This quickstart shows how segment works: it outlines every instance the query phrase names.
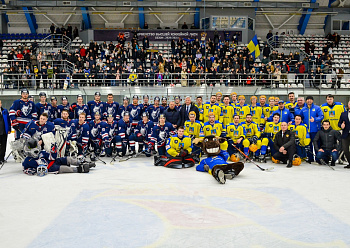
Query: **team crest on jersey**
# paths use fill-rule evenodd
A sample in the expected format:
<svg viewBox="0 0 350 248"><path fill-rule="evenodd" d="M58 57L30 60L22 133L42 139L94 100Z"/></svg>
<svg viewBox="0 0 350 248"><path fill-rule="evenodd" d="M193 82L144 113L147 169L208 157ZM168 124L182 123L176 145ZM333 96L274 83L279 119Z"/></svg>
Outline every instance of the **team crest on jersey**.
<svg viewBox="0 0 350 248"><path fill-rule="evenodd" d="M216 129L212 129L211 132L212 135L216 135Z"/></svg>
<svg viewBox="0 0 350 248"><path fill-rule="evenodd" d="M209 112L213 112L214 110L213 109L209 109Z"/></svg>
<svg viewBox="0 0 350 248"><path fill-rule="evenodd" d="M327 112L329 110L325 109L324 108L324 112Z"/></svg>
<svg viewBox="0 0 350 248"><path fill-rule="evenodd" d="M178 140L175 140L174 143L177 144L178 142Z"/></svg>
<svg viewBox="0 0 350 248"><path fill-rule="evenodd" d="M211 129L207 128L206 127L206 131L209 131Z"/></svg>
<svg viewBox="0 0 350 248"><path fill-rule="evenodd" d="M194 131L194 127L190 127L189 130L189 132L193 133Z"/></svg>
<svg viewBox="0 0 350 248"><path fill-rule="evenodd" d="M184 143L179 143L179 147L184 147Z"/></svg>
<svg viewBox="0 0 350 248"><path fill-rule="evenodd" d="M240 116L243 116L244 115L244 111L240 111Z"/></svg>
<svg viewBox="0 0 350 248"><path fill-rule="evenodd" d="M298 132L299 131L295 130L295 136L298 137Z"/></svg>
<svg viewBox="0 0 350 248"><path fill-rule="evenodd" d="M136 110L138 109L132 109L130 113L130 114L134 119L136 116L138 111Z"/></svg>
<svg viewBox="0 0 350 248"><path fill-rule="evenodd" d="M186 127L189 127L189 124L186 124Z"/></svg>
<svg viewBox="0 0 350 248"><path fill-rule="evenodd" d="M274 125L270 124L269 127L272 127Z"/></svg>
<svg viewBox="0 0 350 248"><path fill-rule="evenodd" d="M251 128L247 128L249 129L246 129L247 134L251 134L252 132Z"/></svg>
<svg viewBox="0 0 350 248"><path fill-rule="evenodd" d="M146 133L146 129L142 127L140 131L140 132L142 135L143 137Z"/></svg>
<svg viewBox="0 0 350 248"><path fill-rule="evenodd" d="M29 105L23 105L21 109L21 112L26 116L27 116L31 113L32 109L32 104L27 104Z"/></svg>
<svg viewBox="0 0 350 248"><path fill-rule="evenodd" d="M254 115L255 115L255 110L251 110L251 114Z"/></svg>
<svg viewBox="0 0 350 248"><path fill-rule="evenodd" d="M116 110L112 107L108 107L107 111L108 115L114 115L115 111Z"/></svg>
<svg viewBox="0 0 350 248"><path fill-rule="evenodd" d="M329 111L329 117L335 117L335 111Z"/></svg>
<svg viewBox="0 0 350 248"><path fill-rule="evenodd" d="M206 106L206 109L209 109L209 106Z"/></svg>
<svg viewBox="0 0 350 248"><path fill-rule="evenodd" d="M98 128L95 128L95 127L91 129L91 133L93 137L96 137L98 134Z"/></svg>
<svg viewBox="0 0 350 248"><path fill-rule="evenodd" d="M93 111L93 113L100 112L100 107L98 106L94 106Z"/></svg>
<svg viewBox="0 0 350 248"><path fill-rule="evenodd" d="M166 132L164 131L160 131L159 133L159 137L162 141L163 140L166 138Z"/></svg>
<svg viewBox="0 0 350 248"><path fill-rule="evenodd" d="M227 109L224 109L223 112L224 115L227 115Z"/></svg>
<svg viewBox="0 0 350 248"><path fill-rule="evenodd" d="M279 127L277 126L274 127L274 132L278 132L279 131Z"/></svg>
<svg viewBox="0 0 350 248"><path fill-rule="evenodd" d="M78 111L78 115L79 115L85 111L83 109L79 109Z"/></svg>
<svg viewBox="0 0 350 248"><path fill-rule="evenodd" d="M239 131L236 130L233 132L235 134L233 135L237 137L239 135Z"/></svg>
<svg viewBox="0 0 350 248"><path fill-rule="evenodd" d="M153 119L156 119L159 114L160 110L159 108L155 110L153 110L151 115Z"/></svg>

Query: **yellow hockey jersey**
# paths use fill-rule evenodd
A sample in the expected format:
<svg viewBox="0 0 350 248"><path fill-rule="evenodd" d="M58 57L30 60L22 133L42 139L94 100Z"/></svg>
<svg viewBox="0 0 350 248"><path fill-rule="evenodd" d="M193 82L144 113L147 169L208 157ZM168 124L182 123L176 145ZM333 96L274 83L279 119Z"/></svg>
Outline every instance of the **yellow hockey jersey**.
<svg viewBox="0 0 350 248"><path fill-rule="evenodd" d="M191 138L187 137L189 136L184 136L181 140L177 135L171 136L173 137L168 138L166 146L166 150L169 155L175 157L180 153L181 149L181 148L188 151L189 155L192 151L192 147L193 149Z"/></svg>
<svg viewBox="0 0 350 248"><path fill-rule="evenodd" d="M289 125L288 128L289 130L294 132L295 134L295 138L299 138L300 142L300 143L302 146L306 146L310 144L311 140L309 134L308 129L306 125L306 124L295 125L295 124L293 125Z"/></svg>
<svg viewBox="0 0 350 248"><path fill-rule="evenodd" d="M221 114L221 108L218 104L214 104L212 105L208 102L204 104L203 105L203 119L204 123L209 121L209 116L208 116L210 112L213 112L215 115L215 120L219 120L219 118Z"/></svg>
<svg viewBox="0 0 350 248"><path fill-rule="evenodd" d="M261 125L259 124L264 123L263 120L264 122L264 116L262 107L258 106L250 106L250 114L252 115L253 123L254 121L257 125Z"/></svg>
<svg viewBox="0 0 350 248"><path fill-rule="evenodd" d="M338 102L335 102L335 104L333 107L329 107L327 103L324 103L321 107L322 110L324 115L324 120L329 120L331 125L332 129L337 130L342 130L338 127L338 123L340 118L341 112L342 114L345 110L346 111L345 107L342 103Z"/></svg>
<svg viewBox="0 0 350 248"><path fill-rule="evenodd" d="M253 122L252 122L249 124L245 122L242 122L241 125L243 126L245 130L245 134L246 138L250 138L254 136L254 135L258 137L258 139L261 135L261 131L260 133L259 128L257 124Z"/></svg>
<svg viewBox="0 0 350 248"><path fill-rule="evenodd" d="M200 136L201 129L203 125L203 123L197 120L194 122L193 123L189 120L187 120L186 122L185 120L184 126L185 130L184 134L187 136L194 135L195 138L199 138Z"/></svg>
<svg viewBox="0 0 350 248"><path fill-rule="evenodd" d="M200 105L195 104L196 108L197 107L199 111L199 121L203 122L203 112L204 114L203 104L199 106Z"/></svg>
<svg viewBox="0 0 350 248"><path fill-rule="evenodd" d="M214 121L216 122L212 125L208 122L204 123L200 136L203 137L211 135L217 136L221 136L222 133L225 132L225 128L221 122L217 121Z"/></svg>
<svg viewBox="0 0 350 248"><path fill-rule="evenodd" d="M288 109L289 109L296 106L297 104L297 102L291 103L293 102L287 101L285 105L285 108Z"/></svg>
<svg viewBox="0 0 350 248"><path fill-rule="evenodd" d="M281 124L280 122L276 124L273 122L267 122L265 126L264 134L265 133L269 135L267 135L269 138L272 133L272 138L274 138L275 134L281 130Z"/></svg>
<svg viewBox="0 0 350 248"><path fill-rule="evenodd" d="M245 130L243 126L239 124L240 125L235 125L234 123L230 123L230 124L226 126L226 129L227 137L230 137L233 141L234 143L238 142L236 141L242 137L244 138L246 137L246 133Z"/></svg>
<svg viewBox="0 0 350 248"><path fill-rule="evenodd" d="M246 115L250 113L250 109L249 105L245 104L242 106L241 107L238 103L238 105L236 105L236 114L239 115L240 119L240 123L245 121L246 119Z"/></svg>
<svg viewBox="0 0 350 248"><path fill-rule="evenodd" d="M221 105L221 114L219 119L223 124L225 126L233 122L233 117L235 113L235 107L231 105L225 106L227 105L223 105L222 107Z"/></svg>

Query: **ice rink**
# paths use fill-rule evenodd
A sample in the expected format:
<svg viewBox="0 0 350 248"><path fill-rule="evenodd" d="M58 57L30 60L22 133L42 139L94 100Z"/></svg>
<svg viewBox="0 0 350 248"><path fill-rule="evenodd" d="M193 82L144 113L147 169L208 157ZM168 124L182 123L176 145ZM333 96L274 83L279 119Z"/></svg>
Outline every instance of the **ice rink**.
<svg viewBox="0 0 350 248"><path fill-rule="evenodd" d="M2 248L37 247L61 248L66 247L206 247L266 247L270 248L303 247L350 247L350 171L337 164L334 171L328 167L304 163L300 166L288 169L283 165L272 165L276 168L270 172L261 171L251 163L246 163L245 168L239 176L223 185L218 184L210 174L195 171L195 167L179 170L153 166L153 158L140 157L131 159L125 162L110 164L111 158L104 158L106 165L100 162L87 174L70 174L48 175L44 177L30 176L23 173L21 165L16 163L11 156L0 172L0 243ZM271 162L260 166L265 167L272 166Z"/></svg>

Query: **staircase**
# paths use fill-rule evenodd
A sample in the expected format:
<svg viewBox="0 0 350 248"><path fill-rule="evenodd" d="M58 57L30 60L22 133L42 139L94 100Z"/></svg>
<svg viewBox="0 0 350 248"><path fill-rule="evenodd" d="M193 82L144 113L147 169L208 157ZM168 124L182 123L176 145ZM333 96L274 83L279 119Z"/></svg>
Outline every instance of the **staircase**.
<svg viewBox="0 0 350 248"><path fill-rule="evenodd" d="M71 39L68 37L64 35L58 34L51 34L49 35L39 42L38 50L44 53L52 52L56 53L60 50L64 50L69 51L71 48Z"/></svg>

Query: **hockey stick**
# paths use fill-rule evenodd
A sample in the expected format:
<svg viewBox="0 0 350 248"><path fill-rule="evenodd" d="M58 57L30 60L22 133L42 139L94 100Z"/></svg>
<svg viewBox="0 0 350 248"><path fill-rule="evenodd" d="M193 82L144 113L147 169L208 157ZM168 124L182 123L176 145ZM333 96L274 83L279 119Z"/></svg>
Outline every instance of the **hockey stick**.
<svg viewBox="0 0 350 248"><path fill-rule="evenodd" d="M270 171L274 169L274 167L263 168L257 164L243 152L239 149L232 143L231 145L237 150L245 157L256 166L261 170L264 171Z"/></svg>
<svg viewBox="0 0 350 248"><path fill-rule="evenodd" d="M1 166L0 169L1 170L4 165L7 161L10 156L13 152L14 151L11 151L4 161L3 161Z"/></svg>
<svg viewBox="0 0 350 248"><path fill-rule="evenodd" d="M319 159L319 161L320 161L322 165L326 165L333 170L336 170L334 168L327 163L322 159ZM306 152L312 155L316 158L318 157L314 154L314 153L307 149L307 151Z"/></svg>

